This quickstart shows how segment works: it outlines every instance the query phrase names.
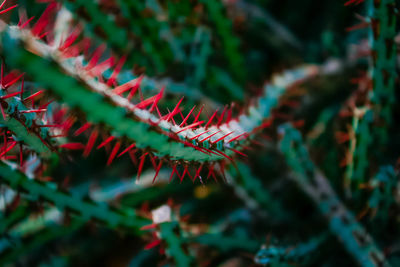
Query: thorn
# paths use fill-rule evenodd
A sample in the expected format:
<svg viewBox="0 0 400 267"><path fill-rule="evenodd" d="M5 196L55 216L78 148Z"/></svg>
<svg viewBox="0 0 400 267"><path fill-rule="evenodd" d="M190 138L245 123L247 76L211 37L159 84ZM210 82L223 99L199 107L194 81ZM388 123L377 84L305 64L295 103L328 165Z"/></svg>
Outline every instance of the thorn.
<svg viewBox="0 0 400 267"><path fill-rule="evenodd" d="M219 150L215 150L215 152L216 152L223 156L229 160L233 162L233 159L221 151Z"/></svg>
<svg viewBox="0 0 400 267"><path fill-rule="evenodd" d="M178 113L179 107L181 103L182 102L184 97L182 97L177 104L173 110L172 113L169 114L166 120L169 121L174 116Z"/></svg>
<svg viewBox="0 0 400 267"><path fill-rule="evenodd" d="M2 157L13 148L14 148L17 143L15 140L14 143L13 141L9 147L4 149L3 152L0 153L0 158ZM5 148L6 146L8 144L5 144Z"/></svg>
<svg viewBox="0 0 400 267"><path fill-rule="evenodd" d="M232 117L232 116L233 107L232 104L228 111L226 122L227 123L229 123L231 121Z"/></svg>
<svg viewBox="0 0 400 267"><path fill-rule="evenodd" d="M172 170L169 180L169 184L172 180L173 176L175 172L175 167L173 167Z"/></svg>
<svg viewBox="0 0 400 267"><path fill-rule="evenodd" d="M92 56L90 60L85 68L85 70L89 70L96 66L101 56L105 50L106 46L103 44L99 46L98 46L95 51L94 51Z"/></svg>
<svg viewBox="0 0 400 267"><path fill-rule="evenodd" d="M113 136L111 136L109 137L100 144L96 149L99 149L106 145L113 140L114 140L115 137Z"/></svg>
<svg viewBox="0 0 400 267"><path fill-rule="evenodd" d="M39 36L40 34L45 28L48 24L50 19L50 13L57 7L57 3L55 2L51 2L53 3L50 3L34 26L31 31L34 36Z"/></svg>
<svg viewBox="0 0 400 267"><path fill-rule="evenodd" d="M157 246L161 244L161 240L158 239L148 244L143 248L146 250L148 250Z"/></svg>
<svg viewBox="0 0 400 267"><path fill-rule="evenodd" d="M17 7L19 5L15 4L17 5L14 5L10 7L0 11L0 15L5 13ZM5 4L6 0L5 0L0 7L0 10L4 4Z"/></svg>
<svg viewBox="0 0 400 267"><path fill-rule="evenodd" d="M123 155L128 152L135 147L135 144L132 144L129 146L118 155L117 158L121 157Z"/></svg>
<svg viewBox="0 0 400 267"><path fill-rule="evenodd" d="M154 184L155 181L157 177L162 166L162 160L160 160L158 167L157 167L155 175L152 182Z"/></svg>
<svg viewBox="0 0 400 267"><path fill-rule="evenodd" d="M152 164L154 169L158 168L157 167L157 163L156 165L155 159L158 158L154 156L150 154L149 153L150 160Z"/></svg>
<svg viewBox="0 0 400 267"><path fill-rule="evenodd" d="M138 77L122 85L118 86L112 90L112 92L118 95L120 95L129 90L132 89L132 90L130 93L130 95L136 93L136 92L140 85L143 78L143 76Z"/></svg>
<svg viewBox="0 0 400 267"><path fill-rule="evenodd" d="M154 223L152 224L146 225L140 228L140 230L147 230L154 229L159 225Z"/></svg>
<svg viewBox="0 0 400 267"><path fill-rule="evenodd" d="M201 143L205 141L215 135L221 132L221 130L218 131L212 134L207 137L205 137L204 139L197 141Z"/></svg>
<svg viewBox="0 0 400 267"><path fill-rule="evenodd" d="M19 25L20 29L21 29L25 28L28 24L29 26L29 23L36 17L34 16L33 16L30 18L20 26Z"/></svg>
<svg viewBox="0 0 400 267"><path fill-rule="evenodd" d="M178 126L182 127L184 124L185 126L185 124L190 116L194 110L196 106L194 106L183 120L181 124Z"/></svg>
<svg viewBox="0 0 400 267"><path fill-rule="evenodd" d="M242 137L248 133L243 133L235 137L228 141L228 143L229 143L238 139Z"/></svg>
<svg viewBox="0 0 400 267"><path fill-rule="evenodd" d="M128 153L131 159L135 166L139 165L138 164L137 158L136 158L135 154L137 150L135 149L133 150L129 150Z"/></svg>
<svg viewBox="0 0 400 267"><path fill-rule="evenodd" d="M108 79L107 84L109 86L111 86L115 84L117 77L119 74L126 60L126 55L125 55L121 57L114 70L110 78Z"/></svg>
<svg viewBox="0 0 400 267"><path fill-rule="evenodd" d="M72 32L71 32L67 38L63 43L58 49L61 51L62 51L70 47L76 40L79 36L81 32L81 28L78 26L76 26Z"/></svg>
<svg viewBox="0 0 400 267"><path fill-rule="evenodd" d="M222 113L221 114L219 120L218 118L217 126L220 126L222 123L224 117L227 110L227 106L225 106Z"/></svg>
<svg viewBox="0 0 400 267"><path fill-rule="evenodd" d="M139 164L137 177L137 181L139 181L140 177L144 164L145 159L147 154L149 153L148 152L144 153L141 157L141 160Z"/></svg>
<svg viewBox="0 0 400 267"><path fill-rule="evenodd" d="M226 134L218 139L214 141L211 141L210 139L210 143L213 144L217 143L222 140L225 139L225 138L235 132L233 131L231 132L227 134Z"/></svg>
<svg viewBox="0 0 400 267"><path fill-rule="evenodd" d="M180 182L181 184L185 176L188 171L187 166L186 167L185 165L184 170L181 177L180 178Z"/></svg>
<svg viewBox="0 0 400 267"><path fill-rule="evenodd" d="M203 104L201 108L200 109L200 110L195 118L194 122L193 123L197 122L202 111L204 107L204 105Z"/></svg>
<svg viewBox="0 0 400 267"><path fill-rule="evenodd" d="M23 76L21 83L20 98L21 99L23 99L24 85L24 78Z"/></svg>
<svg viewBox="0 0 400 267"><path fill-rule="evenodd" d="M24 73L21 74L12 80L7 83L8 84L3 85L3 88L7 89L9 87L16 83L22 76L23 78ZM2 82L4 81L2 78ZM6 77L7 79L8 74Z"/></svg>
<svg viewBox="0 0 400 267"><path fill-rule="evenodd" d="M209 126L216 115L218 111L217 109L210 118L206 125L205 124L205 129L209 128L207 127Z"/></svg>
<svg viewBox="0 0 400 267"><path fill-rule="evenodd" d="M75 131L74 136L78 136L87 130L91 127L91 124L87 122L84 125L77 130Z"/></svg>
<svg viewBox="0 0 400 267"><path fill-rule="evenodd" d="M249 157L247 155L238 150L232 148L228 148L231 150L238 154L239 154L245 157Z"/></svg>
<svg viewBox="0 0 400 267"><path fill-rule="evenodd" d="M200 173L202 169L203 165L200 165L197 171L196 172L195 176L194 177L193 182L195 182L196 178L199 177Z"/></svg>
<svg viewBox="0 0 400 267"><path fill-rule="evenodd" d="M162 88L155 99L149 111L149 112L153 112L154 109L157 105L159 101L162 97L164 93L165 87L162 87Z"/></svg>
<svg viewBox="0 0 400 267"><path fill-rule="evenodd" d="M46 112L46 109L33 109L31 110L24 110L18 111L21 113L35 113Z"/></svg>
<svg viewBox="0 0 400 267"><path fill-rule="evenodd" d="M118 152L119 149L121 145L120 141L118 141L115 145L107 161L107 166L109 166L111 164L115 157Z"/></svg>
<svg viewBox="0 0 400 267"><path fill-rule="evenodd" d="M201 136L202 135L211 131L211 129L210 129L206 131L196 135L194 137L190 138L191 141Z"/></svg>
<svg viewBox="0 0 400 267"><path fill-rule="evenodd" d="M4 96L0 96L0 99L7 99L15 96L20 94L20 92L13 92L15 93L11 93L9 94Z"/></svg>
<svg viewBox="0 0 400 267"><path fill-rule="evenodd" d="M200 121L195 123L194 123L183 128L177 132L175 133L178 134L189 129L196 127L204 123L204 121Z"/></svg>
<svg viewBox="0 0 400 267"><path fill-rule="evenodd" d="M70 150L80 150L85 148L85 146L81 143L68 143L60 145L60 148L62 148Z"/></svg>
<svg viewBox="0 0 400 267"><path fill-rule="evenodd" d="M98 130L96 129L94 129L91 134L89 138L88 142L85 148L83 153L84 157L88 157L95 143L98 136Z"/></svg>
<svg viewBox="0 0 400 267"><path fill-rule="evenodd" d="M25 98L23 101L31 100L32 99L39 95L41 95L44 91L43 90L39 90L39 91Z"/></svg>
<svg viewBox="0 0 400 267"><path fill-rule="evenodd" d="M216 183L217 182L218 182L215 175L214 170L214 165L210 165L209 167L209 171L207 177L207 181L211 175L212 175L212 176Z"/></svg>

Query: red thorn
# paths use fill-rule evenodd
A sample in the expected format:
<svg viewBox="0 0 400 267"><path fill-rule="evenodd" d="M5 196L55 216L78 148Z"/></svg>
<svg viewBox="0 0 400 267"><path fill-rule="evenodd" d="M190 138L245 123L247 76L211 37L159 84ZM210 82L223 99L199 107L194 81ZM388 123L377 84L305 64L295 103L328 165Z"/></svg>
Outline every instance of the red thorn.
<svg viewBox="0 0 400 267"><path fill-rule="evenodd" d="M172 170L169 180L169 184L172 180L173 176L175 172L175 167L173 167Z"/></svg>
<svg viewBox="0 0 400 267"><path fill-rule="evenodd" d="M5 13L17 7L19 5L14 5L10 7L0 11L0 15ZM6 3L6 0L5 0L0 7L1 10L2 6Z"/></svg>
<svg viewBox="0 0 400 267"><path fill-rule="evenodd" d="M128 82L113 89L112 92L118 95L120 95L129 90L131 89L133 90L129 93L132 94L133 94L136 92L140 85L143 78L143 76L141 76L139 77L134 79Z"/></svg>
<svg viewBox="0 0 400 267"><path fill-rule="evenodd" d="M238 139L242 137L248 133L243 133L235 137L228 141L228 143L229 143Z"/></svg>
<svg viewBox="0 0 400 267"><path fill-rule="evenodd" d="M109 157L107 162L107 166L109 166L111 164L115 157L118 152L119 149L121 145L122 144L118 141L115 145Z"/></svg>
<svg viewBox="0 0 400 267"><path fill-rule="evenodd" d="M154 104L158 96L159 95L155 95L155 96L150 97L142 101L135 105L136 108L143 109L147 107L152 104Z"/></svg>
<svg viewBox="0 0 400 267"><path fill-rule="evenodd" d="M137 158L136 158L135 154L137 150L135 149L133 150L129 150L128 153L131 159L135 166L139 165L138 164Z"/></svg>
<svg viewBox="0 0 400 267"><path fill-rule="evenodd" d="M0 99L7 99L15 96L20 94L20 92L15 92L4 96L0 96Z"/></svg>
<svg viewBox="0 0 400 267"><path fill-rule="evenodd" d="M212 175L212 176L216 183L217 182L218 182L215 175L214 170L214 165L210 165L209 167L209 171L207 177L207 181L211 175Z"/></svg>
<svg viewBox="0 0 400 267"><path fill-rule="evenodd" d="M218 131L212 134L207 137L205 137L204 139L197 141L201 143L205 141L215 135L221 132L221 130Z"/></svg>
<svg viewBox="0 0 400 267"><path fill-rule="evenodd" d="M363 0L351 0L347 1L344 5L344 6L348 6L353 4L358 5L362 3L363 2L365 1Z"/></svg>
<svg viewBox="0 0 400 267"><path fill-rule="evenodd" d="M196 127L204 123L204 121L199 121L201 122L197 122L187 126L183 128L177 132L175 133L178 134L189 129Z"/></svg>
<svg viewBox="0 0 400 267"><path fill-rule="evenodd" d="M195 177L194 175L193 183L196 179L196 178L200 176L200 173L202 169L203 165L200 165L197 171L196 172Z"/></svg>
<svg viewBox="0 0 400 267"><path fill-rule="evenodd" d="M103 43L102 45L98 46L94 52L93 53L92 57L85 68L87 70L89 70L96 66L101 56L105 50L106 47Z"/></svg>
<svg viewBox="0 0 400 267"><path fill-rule="evenodd" d="M172 117L174 116L178 113L179 107L182 101L183 101L183 97L182 97L177 104L173 110L172 113L169 114L166 120L168 121L172 119L170 118L174 118Z"/></svg>
<svg viewBox="0 0 400 267"><path fill-rule="evenodd" d="M202 111L204 107L204 106L203 104L199 111L196 117L195 116L195 121L194 119L193 123L197 122Z"/></svg>
<svg viewBox="0 0 400 267"><path fill-rule="evenodd" d="M10 81L3 85L3 88L7 89L8 88L14 84L22 77L23 77L24 73L21 74ZM3 80L2 78L2 83L3 83L5 78L6 81L7 79L10 74L8 75L4 78Z"/></svg>
<svg viewBox="0 0 400 267"><path fill-rule="evenodd" d="M50 15L53 10L57 7L57 3L55 2L51 2L42 14L38 21L37 22L32 29L32 34L35 36L39 36L44 29L48 24L50 19Z"/></svg>
<svg viewBox="0 0 400 267"><path fill-rule="evenodd" d="M233 162L233 159L227 155L223 152L219 150L216 150L214 151L220 154L229 160Z"/></svg>
<svg viewBox="0 0 400 267"><path fill-rule="evenodd" d="M190 138L191 141L201 136L202 135L211 131L211 130L212 129L208 130L199 134L195 135L194 137Z"/></svg>
<svg viewBox="0 0 400 267"><path fill-rule="evenodd" d="M86 146L81 143L68 143L60 145L60 147L65 149L72 150L80 150L86 148L84 147Z"/></svg>
<svg viewBox="0 0 400 267"><path fill-rule="evenodd" d="M217 126L220 126L222 123L224 117L227 110L227 106L225 106L222 113L221 114L219 119L217 123Z"/></svg>
<svg viewBox="0 0 400 267"><path fill-rule="evenodd" d="M182 127L184 124L185 126L185 124L190 116L194 110L196 106L194 106L183 120L181 124L178 126Z"/></svg>
<svg viewBox="0 0 400 267"><path fill-rule="evenodd" d="M13 141L9 147L4 149L3 152L0 153L0 158L2 157L13 148L14 148L17 143L15 140L14 143ZM6 143L5 146L6 148Z"/></svg>
<svg viewBox="0 0 400 267"><path fill-rule="evenodd" d="M218 111L217 109L210 118L206 125L205 124L205 129L209 128L207 127L209 126L216 115Z"/></svg>
<svg viewBox="0 0 400 267"><path fill-rule="evenodd" d="M141 160L139 164L137 178L138 181L140 178L140 177L144 164L145 159L147 154L149 153L147 152L141 156Z"/></svg>
<svg viewBox="0 0 400 267"><path fill-rule="evenodd" d="M104 140L98 147L97 145L97 149L99 149L106 145L113 140L114 140L115 137L113 136L108 137L106 140Z"/></svg>
<svg viewBox="0 0 400 267"><path fill-rule="evenodd" d="M77 130L75 131L74 136L78 136L87 130L91 127L91 124L87 122L84 125Z"/></svg>
<svg viewBox="0 0 400 267"><path fill-rule="evenodd" d="M232 148L228 148L231 150L238 154L239 154L245 157L249 157L247 155L238 150Z"/></svg>
<svg viewBox="0 0 400 267"><path fill-rule="evenodd" d="M117 158L121 157L123 155L128 152L135 147L135 144L132 144L129 146L118 155Z"/></svg>
<svg viewBox="0 0 400 267"><path fill-rule="evenodd" d="M18 111L21 113L35 113L46 112L46 109L33 109L31 110L24 110Z"/></svg>
<svg viewBox="0 0 400 267"><path fill-rule="evenodd" d="M24 86L24 79L23 77L21 83L20 98L22 99L23 98Z"/></svg>
<svg viewBox="0 0 400 267"><path fill-rule="evenodd" d="M67 38L63 43L64 44L60 45L59 50L62 51L70 47L76 40L79 36L81 32L81 28L78 26L76 26L72 32L71 32Z"/></svg>
<svg viewBox="0 0 400 267"><path fill-rule="evenodd" d="M125 62L127 57L125 55L121 57L114 70L110 78L108 79L107 84L109 86L111 86L116 83L115 82Z"/></svg>
<svg viewBox="0 0 400 267"><path fill-rule="evenodd" d="M29 26L29 23L36 17L34 16L33 16L30 18L21 25L19 26L21 30L22 29L25 28L28 24Z"/></svg>
<svg viewBox="0 0 400 267"><path fill-rule="evenodd" d="M180 178L180 179L181 184L186 174L187 173L188 173L187 165L186 167L185 165L184 170L181 177Z"/></svg>
<svg viewBox="0 0 400 267"><path fill-rule="evenodd" d="M154 169L158 168L157 167L157 164L155 160L156 160L157 157L153 156L154 155L149 154L150 160L152 164Z"/></svg>
<svg viewBox="0 0 400 267"><path fill-rule="evenodd" d="M152 224L146 225L140 228L140 230L148 230L156 228L156 227L159 225L154 223Z"/></svg>
<svg viewBox="0 0 400 267"><path fill-rule="evenodd" d="M146 250L148 250L161 244L161 240L158 239L148 244L143 248Z"/></svg>
<svg viewBox="0 0 400 267"><path fill-rule="evenodd" d="M228 111L226 122L229 123L231 121L232 117L232 111L233 107L231 106Z"/></svg>
<svg viewBox="0 0 400 267"><path fill-rule="evenodd" d="M153 111L157 105L159 101L162 97L164 93L165 87L162 87L162 88L155 99L149 111L149 112L153 112Z"/></svg>
<svg viewBox="0 0 400 267"><path fill-rule="evenodd" d="M0 109L4 120L6 120L6 115L2 106L0 102Z"/></svg>
<svg viewBox="0 0 400 267"><path fill-rule="evenodd" d="M85 148L83 153L84 157L87 157L90 153L95 143L98 136L98 130L96 129L94 130L93 130L90 136L87 144Z"/></svg>
<svg viewBox="0 0 400 267"><path fill-rule="evenodd" d="M157 167L155 175L152 182L154 184L155 181L157 177L162 166L162 160L160 160L158 167Z"/></svg>
<svg viewBox="0 0 400 267"><path fill-rule="evenodd" d="M39 90L39 91L25 98L23 101L31 100L32 99L39 95L41 95L44 91L43 90Z"/></svg>
<svg viewBox="0 0 400 267"><path fill-rule="evenodd" d="M210 143L213 144L217 143L222 140L225 139L225 138L235 132L233 131L231 132L227 134L226 134L218 139L214 141L211 141L210 139Z"/></svg>

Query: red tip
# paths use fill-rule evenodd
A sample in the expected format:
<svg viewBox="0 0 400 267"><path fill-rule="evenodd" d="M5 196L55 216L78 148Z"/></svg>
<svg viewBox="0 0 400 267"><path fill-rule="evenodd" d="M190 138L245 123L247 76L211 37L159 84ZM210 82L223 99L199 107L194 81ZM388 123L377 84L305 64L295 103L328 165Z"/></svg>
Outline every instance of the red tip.
<svg viewBox="0 0 400 267"><path fill-rule="evenodd" d="M113 136L111 136L109 137L100 144L97 148L98 149L99 149L106 145L113 140L114 140L115 137Z"/></svg>
<svg viewBox="0 0 400 267"><path fill-rule="evenodd" d="M93 130L90 136L87 144L85 148L83 153L84 157L87 157L90 153L95 143L98 136L98 132L95 128L95 130Z"/></svg>
<svg viewBox="0 0 400 267"><path fill-rule="evenodd" d="M140 178L140 177L144 164L145 159L147 154L149 153L147 152L145 153L141 156L141 160L139 164L137 178L138 181Z"/></svg>
<svg viewBox="0 0 400 267"><path fill-rule="evenodd" d="M65 143L67 144L63 144L59 147L66 149L71 150L80 150L86 148L84 147L86 146L81 143Z"/></svg>
<svg viewBox="0 0 400 267"><path fill-rule="evenodd" d="M109 166L111 164L115 157L118 152L119 148L120 148L121 144L120 142L117 142L114 147L107 161L107 166Z"/></svg>

